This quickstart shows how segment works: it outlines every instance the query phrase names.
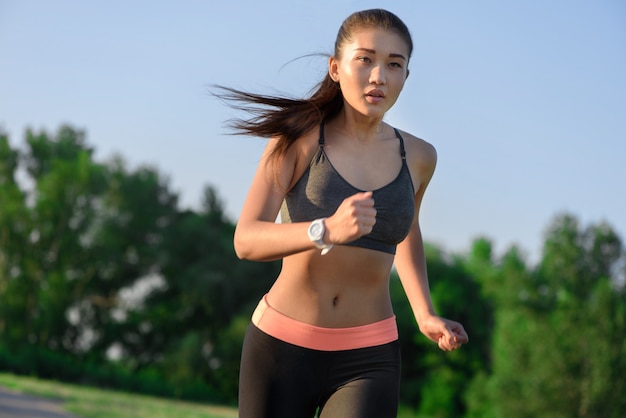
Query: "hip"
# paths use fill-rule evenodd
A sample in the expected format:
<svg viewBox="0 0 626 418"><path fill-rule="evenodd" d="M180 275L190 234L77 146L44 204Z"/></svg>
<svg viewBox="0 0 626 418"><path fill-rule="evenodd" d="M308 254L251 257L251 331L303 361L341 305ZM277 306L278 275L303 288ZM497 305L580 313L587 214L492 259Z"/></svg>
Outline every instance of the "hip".
<svg viewBox="0 0 626 418"><path fill-rule="evenodd" d="M349 350L386 344L398 340L398 333L395 315L368 324L351 327L332 328L316 326L297 320L278 311L269 304L265 295L259 303L252 317L252 323L265 333L285 342L302 347L323 351L332 351Z"/></svg>

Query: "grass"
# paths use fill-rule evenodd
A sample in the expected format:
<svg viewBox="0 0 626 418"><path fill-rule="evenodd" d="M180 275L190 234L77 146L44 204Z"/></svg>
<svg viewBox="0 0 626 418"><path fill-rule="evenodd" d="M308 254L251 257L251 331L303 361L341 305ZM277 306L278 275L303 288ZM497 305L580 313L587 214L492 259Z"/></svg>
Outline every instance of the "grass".
<svg viewBox="0 0 626 418"><path fill-rule="evenodd" d="M68 412L84 418L231 418L237 417L237 410L234 408L178 401L128 393L49 381L3 373L0 373L0 386L8 389L26 394L50 398L56 401L63 400L62 407Z"/></svg>
<svg viewBox="0 0 626 418"><path fill-rule="evenodd" d="M236 408L179 401L109 390L62 383L4 373L0 373L0 386L18 392L52 399L56 401L62 400L62 406L64 410L82 418L228 418L236 418L238 414ZM397 418L415 418L414 412L409 409L401 407Z"/></svg>

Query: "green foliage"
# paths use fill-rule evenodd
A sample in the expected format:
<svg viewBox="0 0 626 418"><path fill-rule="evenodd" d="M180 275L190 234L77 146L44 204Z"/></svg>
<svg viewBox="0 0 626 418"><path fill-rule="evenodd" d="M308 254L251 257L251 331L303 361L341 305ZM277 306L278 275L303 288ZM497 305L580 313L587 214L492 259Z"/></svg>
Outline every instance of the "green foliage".
<svg viewBox="0 0 626 418"><path fill-rule="evenodd" d="M542 260L534 272L527 270L515 251L505 256L494 277L501 286L493 286L488 294L495 305L496 323L493 333L492 360L493 373L478 375L473 382L467 396L471 417L485 416L530 417L540 416L561 417L622 417L626 411L623 374L626 370L626 334L626 297L612 273L625 260L622 245L616 234L604 223L581 229L576 219L570 215L562 215L555 218L547 232ZM486 400L482 404L471 398Z"/></svg>
<svg viewBox="0 0 626 418"><path fill-rule="evenodd" d="M181 210L166 178L153 167L144 166L130 170L119 156L105 163L94 161L92 148L87 145L84 133L65 126L54 135L27 131L23 149L12 149L5 134L0 136L0 348L5 349L4 367L12 370L73 380L81 373L83 379L105 384L94 368L107 369L111 363L110 352L117 353L115 367L130 376L144 376L141 384L134 384L134 389L183 397L207 396L207 387L222 388L221 398L233 402L237 376L231 370L237 351L221 349L224 344L232 348L231 340L219 341L224 335L239 342L241 335L225 332L238 317L251 314L251 309L269 286L278 266L275 262L262 265L237 261L232 245L234 226L224 215L217 193L210 186L206 189L201 211ZM28 176L25 182L17 183L16 174L21 167ZM46 359L49 355L72 359L73 363ZM128 380L116 372L116 385ZM25 353L25 360L15 353Z"/></svg>

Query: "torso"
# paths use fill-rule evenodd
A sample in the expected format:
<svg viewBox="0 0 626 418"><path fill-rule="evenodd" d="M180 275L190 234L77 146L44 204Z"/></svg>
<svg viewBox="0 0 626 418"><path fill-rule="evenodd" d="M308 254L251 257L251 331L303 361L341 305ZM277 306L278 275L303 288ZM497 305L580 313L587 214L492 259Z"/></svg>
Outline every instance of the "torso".
<svg viewBox="0 0 626 418"><path fill-rule="evenodd" d="M351 155L350 163L346 164L345 153L335 152L334 156L342 163L342 171L347 171L349 176L360 185L368 185L367 189L356 186L337 169L326 151L324 125L320 126L319 145L307 169L285 196L281 209L281 219L282 223L299 222L306 222L333 215L345 198L360 192L371 191L375 203L376 215L376 222L369 234L343 244L395 254L397 244L405 238L412 224L415 211L414 201L415 191L406 160L406 153L403 138L399 132L394 130L397 158L377 169L374 166L379 163L378 158L367 164L362 161L373 152L364 152L358 159ZM383 138L383 149L392 148L394 138ZM396 174L392 180L380 185L381 179L386 180L389 174ZM393 169L399 157L401 164L398 170ZM374 147L374 151L378 151L378 147ZM333 152L332 145L329 151ZM375 155L380 158L379 152Z"/></svg>
<svg viewBox="0 0 626 418"><path fill-rule="evenodd" d="M337 328L364 325L391 317L393 312L389 295L389 277L394 258L393 254L361 247L339 245L323 257L318 250L307 251L284 258L281 272L268 295L268 301L274 308L286 315L302 322L322 327ZM398 139L392 129L387 126L382 140L368 148L357 144L352 144L335 136L327 129L325 150L335 169L349 183L362 190L376 190L394 181L403 166ZM302 177L318 148L319 132L315 132L297 141L297 161L290 189Z"/></svg>

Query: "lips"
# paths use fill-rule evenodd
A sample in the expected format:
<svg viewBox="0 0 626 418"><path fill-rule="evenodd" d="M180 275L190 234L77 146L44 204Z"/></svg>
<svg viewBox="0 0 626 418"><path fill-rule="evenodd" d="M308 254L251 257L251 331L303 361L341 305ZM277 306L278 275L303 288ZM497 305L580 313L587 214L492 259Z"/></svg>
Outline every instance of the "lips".
<svg viewBox="0 0 626 418"><path fill-rule="evenodd" d="M378 89L373 89L366 93L365 97L366 101L372 104L376 104L381 102L384 100L385 96L384 92Z"/></svg>
<svg viewBox="0 0 626 418"><path fill-rule="evenodd" d="M384 98L385 96L384 92L378 89L374 89L372 90L371 90L365 95L369 97L380 98Z"/></svg>

